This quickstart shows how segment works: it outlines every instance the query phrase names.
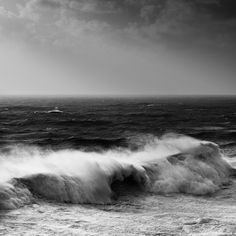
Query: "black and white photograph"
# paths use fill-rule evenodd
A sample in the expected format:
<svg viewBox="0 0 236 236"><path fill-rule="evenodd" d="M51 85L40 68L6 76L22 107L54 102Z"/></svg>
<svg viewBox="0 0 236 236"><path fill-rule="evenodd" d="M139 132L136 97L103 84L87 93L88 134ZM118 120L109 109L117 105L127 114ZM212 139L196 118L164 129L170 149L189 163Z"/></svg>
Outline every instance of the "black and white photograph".
<svg viewBox="0 0 236 236"><path fill-rule="evenodd" d="M236 0L0 0L0 236L236 236Z"/></svg>

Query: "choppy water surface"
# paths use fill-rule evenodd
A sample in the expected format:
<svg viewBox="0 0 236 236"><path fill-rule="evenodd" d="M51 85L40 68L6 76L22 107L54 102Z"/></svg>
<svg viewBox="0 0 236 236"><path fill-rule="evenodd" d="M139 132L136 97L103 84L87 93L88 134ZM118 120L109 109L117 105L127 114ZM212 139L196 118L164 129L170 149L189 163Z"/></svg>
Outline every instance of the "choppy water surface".
<svg viewBox="0 0 236 236"><path fill-rule="evenodd" d="M236 137L236 97L132 98L2 98L0 103L0 234L7 235L57 234L69 235L177 235L200 234L227 235L236 233L236 193L235 189ZM39 229L38 224L43 225Z"/></svg>

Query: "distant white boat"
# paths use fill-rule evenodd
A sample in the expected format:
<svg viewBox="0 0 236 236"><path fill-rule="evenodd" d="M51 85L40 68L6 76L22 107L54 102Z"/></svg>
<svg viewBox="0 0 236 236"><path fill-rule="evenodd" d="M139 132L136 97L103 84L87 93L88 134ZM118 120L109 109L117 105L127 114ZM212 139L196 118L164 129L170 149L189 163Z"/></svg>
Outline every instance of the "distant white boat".
<svg viewBox="0 0 236 236"><path fill-rule="evenodd" d="M59 110L58 107L55 107L54 109L47 112L48 113L63 113L63 111Z"/></svg>

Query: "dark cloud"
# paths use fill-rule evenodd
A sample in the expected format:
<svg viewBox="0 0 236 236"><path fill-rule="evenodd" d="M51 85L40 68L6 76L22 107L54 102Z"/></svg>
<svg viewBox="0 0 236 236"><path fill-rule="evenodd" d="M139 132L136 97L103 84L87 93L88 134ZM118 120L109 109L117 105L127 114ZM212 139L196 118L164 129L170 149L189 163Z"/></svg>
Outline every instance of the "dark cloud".
<svg viewBox="0 0 236 236"><path fill-rule="evenodd" d="M153 22L158 19L164 12L168 11L168 8L172 5L184 4L186 7L190 7L196 15L201 15L206 14L209 16L214 17L220 19L229 19L236 18L236 1L234 0L170 0L106 0L35 0L38 4L43 6L59 8L60 7L66 7L72 10L79 11L96 16L99 14L110 15L115 15L124 16L127 24L133 22L146 23L146 21L152 19ZM114 21L109 23L115 23ZM109 21L110 18L106 19Z"/></svg>
<svg viewBox="0 0 236 236"><path fill-rule="evenodd" d="M57 8L64 8L71 12L74 17L88 21L93 20L104 22L110 25L114 30L117 28L122 29L122 28L126 29L133 25L137 28L141 29L143 35L145 35L143 28L147 27L146 32L152 33L148 36L157 36L154 38L164 37L168 38L176 36L176 42L182 37L196 38L211 37L219 36L223 34L226 39L232 36L231 30L236 24L234 20L236 21L236 0L230 0L153 0L83 0L39 0L36 1L39 5Z"/></svg>
<svg viewBox="0 0 236 236"><path fill-rule="evenodd" d="M46 28L50 26L52 31L51 35L57 35L58 26L69 28L63 31L69 31L76 42L76 37L81 37L81 30L86 34L98 33L103 36L108 34L115 39L128 39L132 42L141 42L148 41L154 44L161 44L167 47L185 49L192 49L213 50L215 49L230 50L235 48L236 32L235 34L236 22L236 0L128 0L31 0L26 3L21 10L21 14L22 18L37 19L41 19L40 23L35 22L34 30L40 29L41 35L46 34L51 30ZM48 12L41 11L41 9L48 9ZM50 12L52 8L54 11Z"/></svg>
<svg viewBox="0 0 236 236"><path fill-rule="evenodd" d="M210 14L214 17L221 20L225 19L229 19L236 18L236 1L234 0L212 0L207 1L201 0L203 1L198 0L194 0L194 3L199 11L201 11L206 12Z"/></svg>
<svg viewBox="0 0 236 236"><path fill-rule="evenodd" d="M60 1L52 0L38 0L38 4L46 7L54 8L58 8L62 6L61 2Z"/></svg>

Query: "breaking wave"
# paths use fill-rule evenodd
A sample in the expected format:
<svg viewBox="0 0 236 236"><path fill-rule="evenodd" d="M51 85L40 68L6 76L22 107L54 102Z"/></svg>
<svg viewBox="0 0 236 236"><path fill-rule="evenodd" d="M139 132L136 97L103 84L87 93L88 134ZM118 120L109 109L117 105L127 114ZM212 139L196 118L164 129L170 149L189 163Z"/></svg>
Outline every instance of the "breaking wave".
<svg viewBox="0 0 236 236"><path fill-rule="evenodd" d="M228 183L234 170L224 158L217 145L211 142L203 141L185 136L173 134L167 134L160 138L151 138L142 150L133 151L125 149L119 150L110 150L102 153L94 152L86 152L75 150L70 150L54 151L44 150L34 147L13 147L10 152L0 153L0 209L12 209L20 207L33 202L38 198L68 203L82 203L105 204L112 203L116 198L125 193L134 194L134 189L138 191L156 194L181 193L200 195L212 194L216 191L224 184Z"/></svg>

